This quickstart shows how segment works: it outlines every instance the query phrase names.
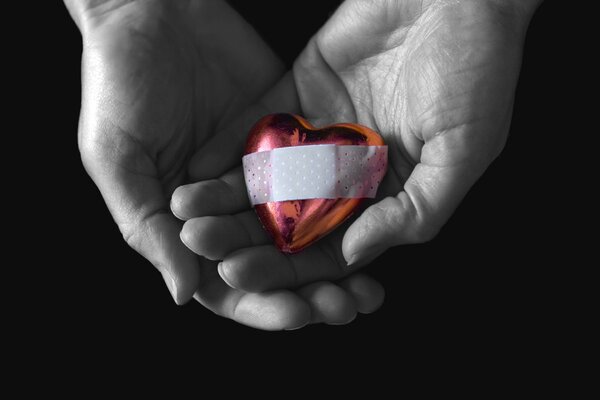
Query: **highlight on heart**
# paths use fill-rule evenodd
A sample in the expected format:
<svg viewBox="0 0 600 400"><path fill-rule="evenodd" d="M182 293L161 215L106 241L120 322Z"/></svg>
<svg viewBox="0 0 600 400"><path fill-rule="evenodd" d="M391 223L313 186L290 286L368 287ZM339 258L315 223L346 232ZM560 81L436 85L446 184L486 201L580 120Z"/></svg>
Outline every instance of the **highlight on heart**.
<svg viewBox="0 0 600 400"><path fill-rule="evenodd" d="M254 207L263 226L269 233L280 250L287 253L294 253L300 251L332 231L349 217L366 198L374 198L387 169L387 147L379 134L369 128L357 124L341 123L317 129L300 116L289 114L272 114L264 117L256 123L249 133L245 153L242 162L249 200Z"/></svg>

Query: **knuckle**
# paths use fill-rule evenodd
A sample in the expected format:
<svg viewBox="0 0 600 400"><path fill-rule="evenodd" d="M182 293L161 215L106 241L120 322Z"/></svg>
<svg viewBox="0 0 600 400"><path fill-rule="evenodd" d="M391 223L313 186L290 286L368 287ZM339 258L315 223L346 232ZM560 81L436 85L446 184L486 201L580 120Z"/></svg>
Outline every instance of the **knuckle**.
<svg viewBox="0 0 600 400"><path fill-rule="evenodd" d="M369 210L367 222L369 232L373 228L389 225L394 225L398 222L395 213L391 212L389 208L379 204L374 204Z"/></svg>
<svg viewBox="0 0 600 400"><path fill-rule="evenodd" d="M401 212L402 208L402 204L398 204L398 199L393 197L389 197L370 207L369 210L365 233L367 236L372 230L383 229L390 232L394 236L401 236L403 226L406 225L402 222L405 218L405 214Z"/></svg>
<svg viewBox="0 0 600 400"><path fill-rule="evenodd" d="M414 221L413 238L413 243L424 243L428 242L432 240L436 237L439 232L441 228L435 219L428 214L422 215L417 214Z"/></svg>
<svg viewBox="0 0 600 400"><path fill-rule="evenodd" d="M369 215L370 223L376 225L386 222L388 218L388 213L386 209L382 207L378 204L374 204L376 205L372 206Z"/></svg>
<svg viewBox="0 0 600 400"><path fill-rule="evenodd" d="M440 228L434 225L425 223L420 223L417 227L415 231L414 239L415 243L424 243L428 242L432 240L436 237L440 230Z"/></svg>
<svg viewBox="0 0 600 400"><path fill-rule="evenodd" d="M409 242L414 243L425 243L434 239L437 235L441 227L434 216L434 211L423 206L417 207L417 202L407 197L403 198L404 208L407 212L407 221L404 221L405 229L409 229ZM422 201L418 204L426 204L426 202Z"/></svg>

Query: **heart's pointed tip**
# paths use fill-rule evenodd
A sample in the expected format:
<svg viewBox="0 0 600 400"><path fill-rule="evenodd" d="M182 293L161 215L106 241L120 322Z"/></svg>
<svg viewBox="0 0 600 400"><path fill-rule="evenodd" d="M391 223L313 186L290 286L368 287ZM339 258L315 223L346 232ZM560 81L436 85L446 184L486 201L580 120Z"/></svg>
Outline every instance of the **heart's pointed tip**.
<svg viewBox="0 0 600 400"><path fill-rule="evenodd" d="M278 246L279 250L283 253L285 254L292 255L301 252L306 246L304 246L300 248L294 248L293 246L285 245L281 247Z"/></svg>
<svg viewBox="0 0 600 400"><path fill-rule="evenodd" d="M316 239L308 243L300 244L293 242L284 242L280 241L275 243L278 250L287 255L293 255L301 252L315 243L319 239Z"/></svg>

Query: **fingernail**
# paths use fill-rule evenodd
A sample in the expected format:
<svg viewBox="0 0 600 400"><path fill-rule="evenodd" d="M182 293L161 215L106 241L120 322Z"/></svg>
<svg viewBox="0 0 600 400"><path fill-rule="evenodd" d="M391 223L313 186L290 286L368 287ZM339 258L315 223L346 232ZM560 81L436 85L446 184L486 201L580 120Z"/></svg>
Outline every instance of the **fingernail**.
<svg viewBox="0 0 600 400"><path fill-rule="evenodd" d="M173 279L169 273L165 273L163 277L166 284L172 297L176 304L179 305L179 303L177 299L177 286L174 279Z"/></svg>
<svg viewBox="0 0 600 400"><path fill-rule="evenodd" d="M349 259L347 262L347 267L351 267L352 266L357 262L358 258L359 257L355 254L353 254Z"/></svg>
<svg viewBox="0 0 600 400"><path fill-rule="evenodd" d="M347 262L347 267L352 267L358 264L366 264L371 261L382 253L385 250L379 246L375 246L365 249L367 250L362 251L352 254Z"/></svg>
<svg viewBox="0 0 600 400"><path fill-rule="evenodd" d="M328 325L335 326L347 325L355 320L358 314L359 313L355 313L349 320L341 322L331 322L327 323Z"/></svg>
<svg viewBox="0 0 600 400"><path fill-rule="evenodd" d="M177 214L177 213L174 206L173 199L171 198L169 206L171 212L176 218L180 220L185 221L185 218L184 218Z"/></svg>
<svg viewBox="0 0 600 400"><path fill-rule="evenodd" d="M291 328L287 328L284 330L289 331L293 331L298 330L308 325L310 323L308 322L305 323L299 326Z"/></svg>
<svg viewBox="0 0 600 400"><path fill-rule="evenodd" d="M224 270L223 263L224 262L220 262L217 267L217 271L222 280L229 286L234 289L237 289L231 282Z"/></svg>

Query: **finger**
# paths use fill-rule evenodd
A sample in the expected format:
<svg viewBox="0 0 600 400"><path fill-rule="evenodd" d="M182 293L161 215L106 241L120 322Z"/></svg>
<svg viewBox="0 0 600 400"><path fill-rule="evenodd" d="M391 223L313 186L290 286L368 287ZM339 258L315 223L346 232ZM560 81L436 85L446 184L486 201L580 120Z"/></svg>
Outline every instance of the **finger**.
<svg viewBox="0 0 600 400"><path fill-rule="evenodd" d="M272 245L256 246L244 248L227 255L219 265L218 270L223 280L233 287L250 292L258 292L283 288L295 287L315 281L338 279L346 275L350 271L346 269L340 246L341 237L332 236L327 238L296 254L285 254Z"/></svg>
<svg viewBox="0 0 600 400"><path fill-rule="evenodd" d="M247 135L251 127L264 115L276 112L295 112L299 109L295 86L291 73L287 73L266 95L254 105L250 107L241 115L219 131L193 155L189 168L189 176L195 181L211 179L219 176L240 164Z"/></svg>
<svg viewBox="0 0 600 400"><path fill-rule="evenodd" d="M261 225L254 211L248 211L240 214L194 218L186 222L181 232L181 240L192 251L211 260L224 260L219 265L219 272L224 280L233 287L250 292L258 292L298 286L313 281L327 279L338 279L346 275L345 264L340 245L343 230L330 234L327 238L296 254L284 254L274 246L271 239Z"/></svg>
<svg viewBox="0 0 600 400"><path fill-rule="evenodd" d="M227 286L216 273L214 267L211 267L212 272L206 271L206 281L194 296L197 301L212 311L221 316L232 319L237 322L257 329L272 330L297 329L309 323L311 314L310 307L307 302L293 292L285 290L258 294L254 293L245 293Z"/></svg>
<svg viewBox="0 0 600 400"><path fill-rule="evenodd" d="M486 168L481 162L459 157L455 154L456 145L448 135L443 135L425 144L422 149L421 163L417 164L404 185L404 190L394 197L387 197L366 209L346 231L342 247L344 256L350 266L359 265L374 258L391 246L410 243L421 243L432 239L448 219L472 185ZM446 166L440 166L440 155L448 160L462 159L460 162L448 161Z"/></svg>
<svg viewBox="0 0 600 400"><path fill-rule="evenodd" d="M190 219L184 225L181 231L181 241L192 251L211 260L221 260L228 254L234 251L245 247L265 245L272 242L262 227L254 211L250 210L239 214L218 216L209 216Z"/></svg>
<svg viewBox="0 0 600 400"><path fill-rule="evenodd" d="M243 172L240 166L226 173L218 179L211 179L178 187L174 192L171 199L171 209L175 216L183 220L210 215L234 214L250 208Z"/></svg>
<svg viewBox="0 0 600 400"><path fill-rule="evenodd" d="M349 323L355 319L357 312L357 306L354 298L347 291L332 283L328 282L315 282L297 290L298 295L308 302L311 308L311 323L324 323L334 325L340 325Z"/></svg>
<svg viewBox="0 0 600 400"><path fill-rule="evenodd" d="M289 330L301 328L309 323L323 323L336 325L349 323L355 318L357 310L365 306L358 303L356 299L357 285L351 285L350 291L328 282L317 282L299 289L296 293L285 290L258 294L246 293L227 286L214 272L213 266L202 273L206 279L194 296L196 300L209 309L219 315L251 327L266 330ZM374 304L378 301L380 290L376 285L359 285L362 299L367 299L367 303ZM362 281L358 275L356 281ZM370 305L371 310L377 308Z"/></svg>
<svg viewBox="0 0 600 400"><path fill-rule="evenodd" d="M385 290L381 284L368 276L363 274L354 274L340 281L339 286L347 291L353 298L358 312L368 314L373 312L380 308L383 303L385 296Z"/></svg>

